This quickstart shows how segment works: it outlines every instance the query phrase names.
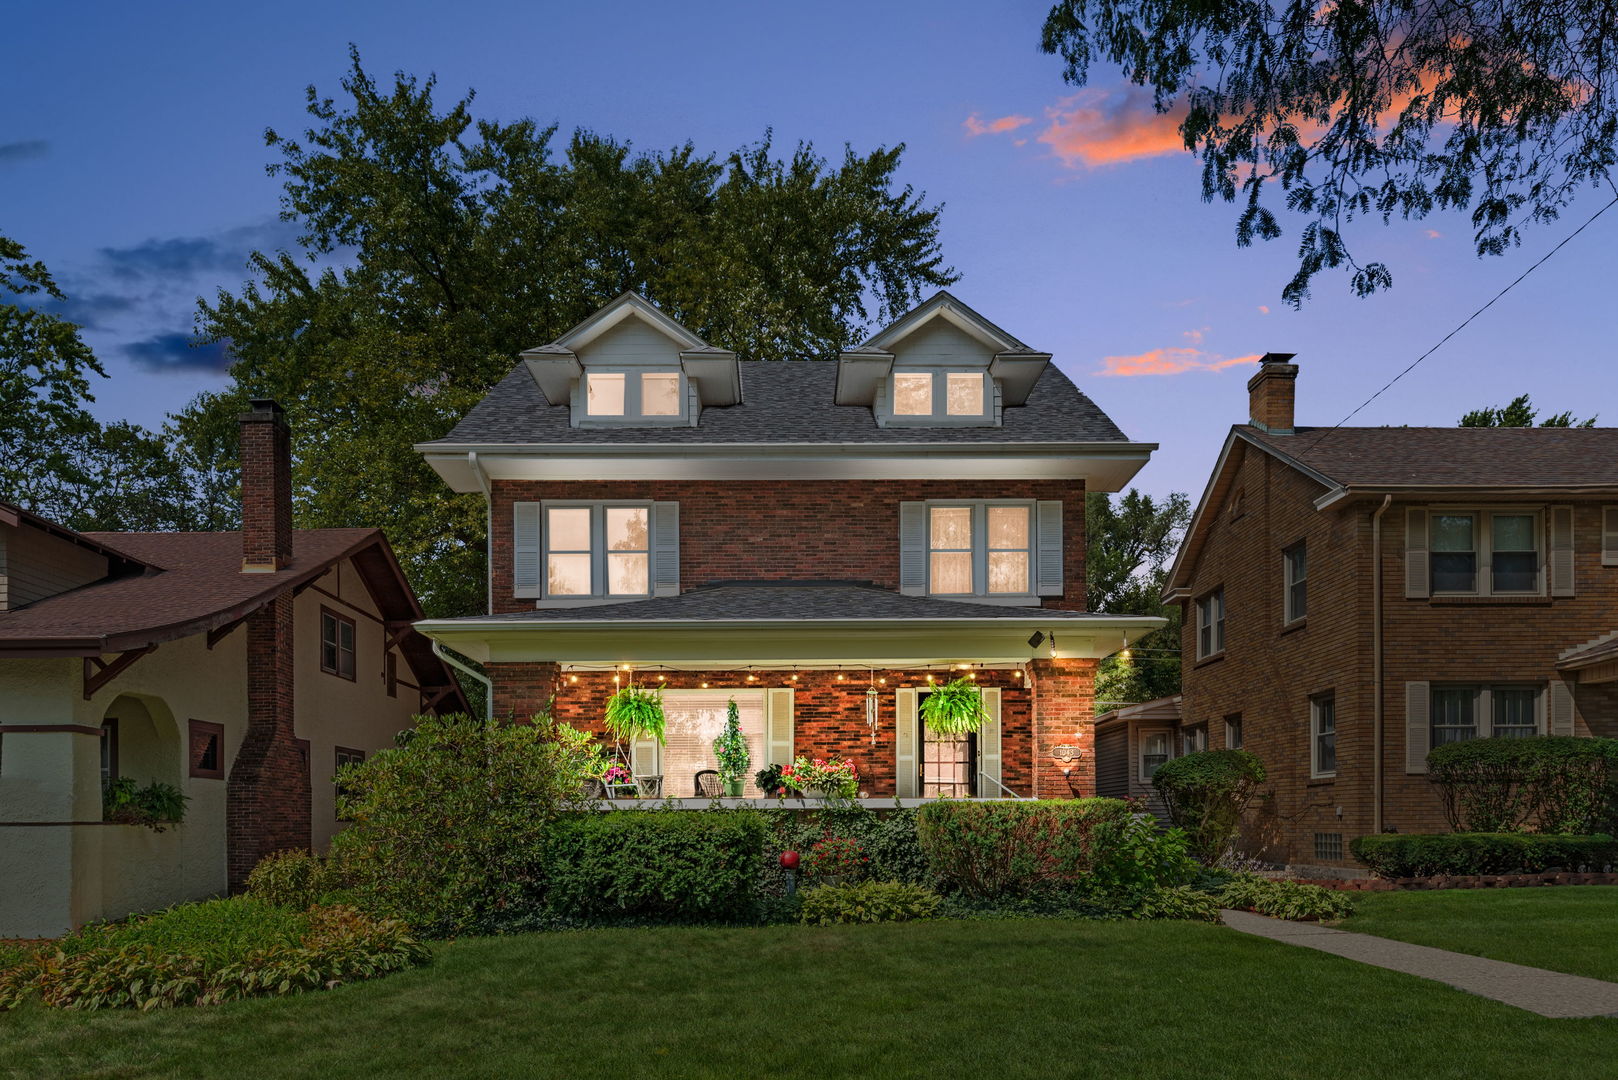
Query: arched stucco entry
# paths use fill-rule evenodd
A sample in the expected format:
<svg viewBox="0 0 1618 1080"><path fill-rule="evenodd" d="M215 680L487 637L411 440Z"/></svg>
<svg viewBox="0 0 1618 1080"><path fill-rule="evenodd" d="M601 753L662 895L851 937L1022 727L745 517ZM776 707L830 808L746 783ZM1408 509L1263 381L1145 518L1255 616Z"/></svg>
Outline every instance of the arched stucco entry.
<svg viewBox="0 0 1618 1080"><path fill-rule="evenodd" d="M109 736L113 750L113 773L128 777L141 787L159 782L179 787L183 776L184 747L176 720L163 699L154 695L121 694L107 707L102 724L116 729L116 734Z"/></svg>

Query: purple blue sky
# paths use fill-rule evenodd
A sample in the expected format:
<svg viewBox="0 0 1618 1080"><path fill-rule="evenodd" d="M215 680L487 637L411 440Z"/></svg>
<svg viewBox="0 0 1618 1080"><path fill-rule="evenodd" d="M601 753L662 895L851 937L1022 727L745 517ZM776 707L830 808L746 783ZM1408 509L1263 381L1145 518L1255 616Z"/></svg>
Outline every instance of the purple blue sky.
<svg viewBox="0 0 1618 1080"><path fill-rule="evenodd" d="M262 130L302 131L305 85L335 94L351 40L372 72L437 72L444 101L475 87L477 115L590 127L652 150L691 140L704 150L727 152L773 128L780 148L808 139L827 154L905 142L902 178L944 204L942 248L962 276L956 295L1055 359L1133 437L1164 445L1137 483L1148 491L1200 490L1228 424L1244 420L1249 357L1272 350L1299 354L1299 423L1334 423L1607 201L1595 191L1507 258L1477 259L1463 217L1359 228L1349 236L1358 256L1389 262L1395 289L1367 301L1350 296L1343 277L1323 276L1301 313L1278 300L1292 269L1299 222L1283 218L1285 238L1248 250L1234 247L1232 207L1200 202L1197 167L1140 97L1103 69L1084 92L1061 83L1058 61L1037 51L1045 3L640 3L601 4L426 2L103 3L28 6L9 18L0 137L0 229L46 261L69 291L111 376L97 387L99 414L154 425L198 391L222 385L217 356L186 349L195 296L242 284L247 250L290 243L291 231L276 221L278 182L266 175ZM1610 353L1616 212L1603 218L1355 421L1370 424L1452 424L1462 412L1531 390L1540 406L1618 422L1618 370Z"/></svg>

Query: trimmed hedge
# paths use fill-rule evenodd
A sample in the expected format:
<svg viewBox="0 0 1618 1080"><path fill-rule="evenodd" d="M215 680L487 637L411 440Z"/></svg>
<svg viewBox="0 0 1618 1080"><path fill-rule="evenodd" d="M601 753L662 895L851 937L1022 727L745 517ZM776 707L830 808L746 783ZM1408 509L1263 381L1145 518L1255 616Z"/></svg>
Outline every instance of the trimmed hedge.
<svg viewBox="0 0 1618 1080"><path fill-rule="evenodd" d="M851 885L825 886L806 890L801 894L800 921L812 925L894 922L933 918L938 913L941 897L925 887L897 882L869 881Z"/></svg>
<svg viewBox="0 0 1618 1080"><path fill-rule="evenodd" d="M937 802L918 809L917 836L942 886L976 901L1025 897L1035 892L1082 887L1118 894L1178 883L1186 874L1184 839L1179 832L1159 833L1153 824L1137 821L1129 805L1121 800L1094 798L1067 801Z"/></svg>
<svg viewBox="0 0 1618 1080"><path fill-rule="evenodd" d="M1359 837L1350 842L1351 853L1380 877L1392 879L1444 875L1478 875L1540 873L1554 868L1572 872L1603 872L1618 865L1618 842L1606 834L1580 835L1508 833L1457 833L1449 834L1388 834Z"/></svg>
<svg viewBox="0 0 1618 1080"><path fill-rule="evenodd" d="M751 811L622 810L569 815L550 825L538 859L542 918L566 925L729 922L756 922L760 906L760 868L766 833L765 819Z"/></svg>
<svg viewBox="0 0 1618 1080"><path fill-rule="evenodd" d="M1581 834L1608 831L1618 824L1618 739L1563 736L1544 736L1518 739L1483 738L1435 747L1427 757L1429 779L1439 788L1450 827L1469 832L1512 832L1535 820L1542 832Z"/></svg>
<svg viewBox="0 0 1618 1080"><path fill-rule="evenodd" d="M376 977L426 962L430 954L397 920L375 919L349 907L318 907L299 914L248 898L182 905L122 923L93 925L48 945L0 956L0 1010L36 998L47 1007L87 1010L110 1008L150 1009L216 1003L250 997L283 996Z"/></svg>
<svg viewBox="0 0 1618 1080"><path fill-rule="evenodd" d="M1239 827L1242 813L1266 777L1265 767L1257 756L1246 750L1220 749L1196 752L1172 759L1160 766L1152 777L1153 786L1163 798L1172 821L1187 832L1193 855L1210 865L1224 855Z"/></svg>

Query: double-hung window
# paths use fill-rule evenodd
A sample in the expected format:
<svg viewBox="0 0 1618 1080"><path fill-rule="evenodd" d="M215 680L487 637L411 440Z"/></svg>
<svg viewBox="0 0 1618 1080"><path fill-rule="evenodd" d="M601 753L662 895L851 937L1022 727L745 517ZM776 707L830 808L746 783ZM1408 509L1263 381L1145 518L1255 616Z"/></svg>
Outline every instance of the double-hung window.
<svg viewBox="0 0 1618 1080"><path fill-rule="evenodd" d="M544 519L545 596L550 597L643 597L649 595L650 565L650 503L620 504L546 505Z"/></svg>
<svg viewBox="0 0 1618 1080"><path fill-rule="evenodd" d="M898 417L920 417L939 416L963 418L980 418L985 415L987 398L986 373L982 370L967 372L940 372L924 371L896 372L893 377L893 414Z"/></svg>
<svg viewBox="0 0 1618 1080"><path fill-rule="evenodd" d="M649 372L588 372L585 377L585 415L592 418L676 417L681 416L681 374L675 370Z"/></svg>
<svg viewBox="0 0 1618 1080"><path fill-rule="evenodd" d="M1285 582L1285 603L1284 622L1290 623L1303 619L1307 613L1307 545L1301 541L1284 550L1283 555Z"/></svg>
<svg viewBox="0 0 1618 1080"><path fill-rule="evenodd" d="M1328 693L1314 696L1310 699L1311 727L1311 775L1315 777L1335 776L1337 763L1335 709L1335 694Z"/></svg>
<svg viewBox="0 0 1618 1080"><path fill-rule="evenodd" d="M1032 593L1033 503L974 502L959 504L930 504L928 508L928 558L929 592L938 595L981 595L1024 596Z"/></svg>
<svg viewBox="0 0 1618 1080"><path fill-rule="evenodd" d="M1482 737L1519 738L1537 736L1540 730L1541 692L1538 686L1497 684L1462 686L1434 686L1431 691L1431 745L1435 747Z"/></svg>
<svg viewBox="0 0 1618 1080"><path fill-rule="evenodd" d="M1141 734L1140 753L1140 777L1142 781L1149 781L1157 770L1170 759L1171 738L1168 732L1147 732Z"/></svg>
<svg viewBox="0 0 1618 1080"><path fill-rule="evenodd" d="M1437 511L1432 514L1430 560L1432 593L1489 595L1534 594L1540 593L1542 556L1538 514L1518 512L1463 512Z"/></svg>
<svg viewBox="0 0 1618 1080"><path fill-rule="evenodd" d="M1204 751L1208 748L1208 730L1206 724L1201 724L1182 730L1182 754L1189 754Z"/></svg>
<svg viewBox="0 0 1618 1080"><path fill-rule="evenodd" d="M356 626L354 620L323 607L321 613L321 670L352 681L356 676L356 648L355 644Z"/></svg>
<svg viewBox="0 0 1618 1080"><path fill-rule="evenodd" d="M1197 655L1199 659L1222 652L1225 646L1225 628L1224 624L1225 608L1223 590L1221 586L1196 601L1197 627Z"/></svg>

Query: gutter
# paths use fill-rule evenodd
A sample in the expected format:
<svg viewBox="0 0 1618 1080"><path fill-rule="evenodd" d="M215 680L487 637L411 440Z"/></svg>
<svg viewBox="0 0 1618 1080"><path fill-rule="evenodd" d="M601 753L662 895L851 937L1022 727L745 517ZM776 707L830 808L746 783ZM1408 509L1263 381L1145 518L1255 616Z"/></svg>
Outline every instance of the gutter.
<svg viewBox="0 0 1618 1080"><path fill-rule="evenodd" d="M497 455L544 455L662 457L672 452L681 455L705 456L734 454L744 451L749 455L800 456L806 453L841 454L857 456L930 456L942 453L971 454L991 450L997 453L1022 452L1069 455L1078 450L1111 456L1159 450L1159 444L1116 440L1102 440L1053 442L1047 441L981 440L931 443L873 440L860 442L786 443L782 442L666 443L478 443L422 442L411 446L418 454L458 454L469 452Z"/></svg>
<svg viewBox="0 0 1618 1080"><path fill-rule="evenodd" d="M548 620L523 618L495 620L475 617L462 619L420 620L414 624L417 630L428 635L450 631L513 630L634 630L653 626L663 629L746 629L752 627L792 626L810 630L839 630L875 627L904 626L982 630L997 628L1061 627L1063 632L1080 632L1099 629L1139 629L1146 633L1162 628L1168 622L1164 617L1096 614L1077 618L1051 619L1047 608L1045 617L1031 615L982 619L893 617L889 618L809 619L785 617L729 619L570 619Z"/></svg>
<svg viewBox="0 0 1618 1080"><path fill-rule="evenodd" d="M1383 560L1381 546L1381 519L1391 504L1393 496L1389 493L1372 515L1373 581L1373 672L1374 694L1373 725L1373 750L1372 835L1378 835L1382 833L1384 774L1383 750L1384 744L1383 573Z"/></svg>
<svg viewBox="0 0 1618 1080"><path fill-rule="evenodd" d="M449 654L437 639L430 639L432 644L432 650L442 661L472 678L484 686L486 700L485 719L492 722L494 715L493 688L492 681L488 676L476 671Z"/></svg>
<svg viewBox="0 0 1618 1080"><path fill-rule="evenodd" d="M492 495L491 486L487 475L479 461L477 451L469 451L467 455L468 463L486 499L486 609L492 613L494 607L493 602L492 543Z"/></svg>
<svg viewBox="0 0 1618 1080"><path fill-rule="evenodd" d="M1522 497L1610 496L1618 492L1618 486L1611 484L1525 485L1502 485L1494 484L1460 485L1378 484L1374 485L1337 485L1314 501L1315 508L1323 510L1350 498L1399 494L1403 496L1434 498Z"/></svg>

